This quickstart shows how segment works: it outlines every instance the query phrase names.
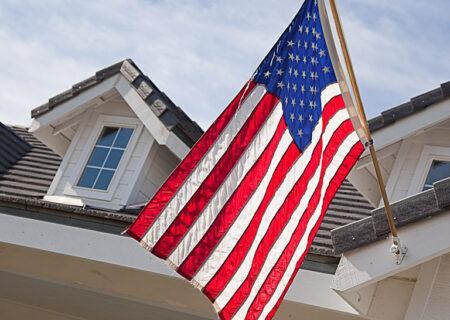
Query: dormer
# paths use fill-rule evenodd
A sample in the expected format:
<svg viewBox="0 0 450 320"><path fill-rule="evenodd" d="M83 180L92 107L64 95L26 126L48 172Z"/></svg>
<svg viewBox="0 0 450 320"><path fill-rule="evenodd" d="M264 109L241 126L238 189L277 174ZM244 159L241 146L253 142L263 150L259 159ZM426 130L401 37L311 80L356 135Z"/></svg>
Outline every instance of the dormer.
<svg viewBox="0 0 450 320"><path fill-rule="evenodd" d="M44 199L48 201L74 205L117 210L127 206L146 202L153 194L201 135L203 130L193 121L147 78L131 60L126 60L97 72L94 76L76 84L70 89L48 100L49 102L31 111L33 120L30 131L63 158L61 164Z"/></svg>
<svg viewBox="0 0 450 320"><path fill-rule="evenodd" d="M369 123L375 143L383 177L386 184L386 189L389 199L394 202L413 196L425 190L431 189L434 182L450 177L450 82L445 82L435 89L415 97L401 105L385 111L379 116L373 119ZM352 184L376 207L382 204L375 176L374 168L369 153L365 152L348 177Z"/></svg>

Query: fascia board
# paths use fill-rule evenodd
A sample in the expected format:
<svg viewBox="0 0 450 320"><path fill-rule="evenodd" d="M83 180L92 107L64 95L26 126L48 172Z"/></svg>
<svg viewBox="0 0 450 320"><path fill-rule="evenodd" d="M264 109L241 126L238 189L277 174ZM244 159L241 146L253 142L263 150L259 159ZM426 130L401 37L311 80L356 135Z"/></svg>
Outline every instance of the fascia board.
<svg viewBox="0 0 450 320"><path fill-rule="evenodd" d="M120 75L115 75L103 81L97 85L82 92L76 96L62 103L56 108L54 108L50 111L34 119L29 131L34 132L44 127L50 126L54 123L63 121L64 118L73 113L76 112L83 106L88 107L88 103L115 88L116 82L120 79ZM82 110L78 111L82 112Z"/></svg>
<svg viewBox="0 0 450 320"><path fill-rule="evenodd" d="M96 261L177 278L182 278L172 270L161 260L150 254L129 237L59 224L0 213L0 242L74 257ZM287 300L297 303L312 305L333 310L355 314L357 312L337 294L331 290L330 285L333 275L305 270L301 269L286 296ZM76 246L73 245L73 239L77 239Z"/></svg>
<svg viewBox="0 0 450 320"><path fill-rule="evenodd" d="M160 145L166 145L178 158L182 159L189 152L189 147L183 142L172 132L168 130L146 103L132 86L126 78L121 75L115 86L116 89L123 98L155 139Z"/></svg>
<svg viewBox="0 0 450 320"><path fill-rule="evenodd" d="M390 237L378 241L344 253L332 282L332 288L337 291L345 292L351 290L357 290L428 261L444 254L450 252L450 239L448 231L450 228L450 211L446 211L429 219L425 219L403 227L399 231L399 236L403 245L407 245L408 251L402 263L397 265L393 256L390 252L390 248L392 241Z"/></svg>
<svg viewBox="0 0 450 320"><path fill-rule="evenodd" d="M450 98L430 106L423 110L415 113L394 123L376 131L372 135L376 149L379 150L385 147L393 144L401 140L414 135L426 129L444 121L450 119ZM367 149L361 157L365 157L368 153Z"/></svg>

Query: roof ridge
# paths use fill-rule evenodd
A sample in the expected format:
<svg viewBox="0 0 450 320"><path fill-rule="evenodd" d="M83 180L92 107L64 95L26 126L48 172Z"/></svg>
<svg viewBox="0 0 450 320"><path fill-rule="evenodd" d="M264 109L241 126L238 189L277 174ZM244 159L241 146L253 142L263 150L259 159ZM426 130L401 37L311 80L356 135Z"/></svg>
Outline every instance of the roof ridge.
<svg viewBox="0 0 450 320"><path fill-rule="evenodd" d="M450 81L448 81L443 83L437 88L428 91L411 98L410 100L406 102L381 112L381 114L373 118L368 121L370 130L372 132L379 130L397 121L407 117L428 107L431 105L444 100L450 97Z"/></svg>

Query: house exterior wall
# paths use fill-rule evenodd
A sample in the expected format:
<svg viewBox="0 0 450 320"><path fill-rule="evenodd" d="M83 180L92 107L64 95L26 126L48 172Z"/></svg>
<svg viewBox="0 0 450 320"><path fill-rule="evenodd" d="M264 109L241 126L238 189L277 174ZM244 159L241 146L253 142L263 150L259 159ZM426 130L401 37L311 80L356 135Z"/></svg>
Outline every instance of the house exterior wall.
<svg viewBox="0 0 450 320"><path fill-rule="evenodd" d="M426 301L422 314L415 319L420 320L424 320L428 319L439 320L448 320L450 317L450 254L445 254L440 259L437 271L430 280L432 283L431 289L428 293L428 298Z"/></svg>
<svg viewBox="0 0 450 320"><path fill-rule="evenodd" d="M154 143L144 165L141 176L136 185L137 189L133 192L129 202L131 204L137 204L147 202L155 193L175 168L180 161L167 147Z"/></svg>
<svg viewBox="0 0 450 320"><path fill-rule="evenodd" d="M93 110L87 110L79 124L75 135L64 157L60 167L51 185L46 198L48 200L81 205L85 204L113 209L118 209L130 202L131 193L140 174L154 141L149 132L143 127L142 123L124 101L120 99L105 102L105 103ZM79 178L86 162L89 157L101 128L98 123L106 119L114 123L116 118L119 125L123 121L134 124L135 130L125 153L113 178L108 192L92 192L76 187Z"/></svg>
<svg viewBox="0 0 450 320"><path fill-rule="evenodd" d="M430 147L435 150L442 148L445 154L446 147L450 160L450 126L447 122L442 125L428 129L412 137L408 138L403 141L400 151L405 153L398 155L399 160L398 169L389 176L388 184L392 184L391 189L390 200L394 202L415 194L422 190L424 177L428 171L429 163L426 162L427 156L422 156L426 147Z"/></svg>

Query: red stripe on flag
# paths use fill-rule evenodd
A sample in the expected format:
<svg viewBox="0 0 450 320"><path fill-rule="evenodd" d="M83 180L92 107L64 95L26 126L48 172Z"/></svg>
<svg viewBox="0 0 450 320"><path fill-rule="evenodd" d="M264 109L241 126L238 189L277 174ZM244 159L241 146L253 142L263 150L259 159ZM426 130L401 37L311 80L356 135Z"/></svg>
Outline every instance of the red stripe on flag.
<svg viewBox="0 0 450 320"><path fill-rule="evenodd" d="M204 294L212 301L215 301L215 299L225 286L232 275L233 270L231 265L227 264L227 261L241 261L245 255L246 251L239 249L248 247L253 238L249 233L245 232L236 245L234 249L227 258L224 263L203 290ZM279 163L272 176L272 177L260 206L261 209L256 211L249 226L255 223L260 223L264 211L262 208L266 208L270 201L289 170L294 162L299 157L300 153L297 147L293 141L292 144Z"/></svg>
<svg viewBox="0 0 450 320"><path fill-rule="evenodd" d="M253 258L251 268L246 278L234 295L221 312L225 319L231 318L237 311L241 305L247 298L253 287L254 282L259 274L270 251L273 245L277 240L292 216L300 201L307 189L309 181L317 170L322 170L319 166L321 157L323 157L322 167L327 167L342 140L350 132L354 130L350 120L346 120L333 134L322 156L322 140L320 140L313 153L312 157L303 174L292 189L284 202L283 206L279 209L257 249L257 255ZM316 202L315 197L320 196L320 191L317 196L315 193L309 203L308 208ZM319 180L322 180L322 172Z"/></svg>
<svg viewBox="0 0 450 320"><path fill-rule="evenodd" d="M333 97L326 105L323 110L322 114L323 128L326 128L330 119L334 116L334 114L345 107L345 103L341 94L337 96Z"/></svg>
<svg viewBox="0 0 450 320"><path fill-rule="evenodd" d="M291 216L305 192L307 188L308 183L314 174L319 165L322 151L322 140L321 138L315 148L311 159L303 173L289 193L283 204L276 214L271 222L267 231L259 244L254 257L252 261L252 265L246 278L239 288L221 311L221 316L225 319L230 319L235 314L250 292L256 279L271 248L278 238Z"/></svg>
<svg viewBox="0 0 450 320"><path fill-rule="evenodd" d="M248 172L238 187L219 213L205 234L192 251L176 271L189 280L193 277L230 227L261 181L264 177L279 143L287 127L286 126L284 118L282 118L273 137L259 158ZM298 148L292 143L291 148L294 152L299 153Z"/></svg>
<svg viewBox="0 0 450 320"><path fill-rule="evenodd" d="M160 213L202 158L226 127L241 104L252 92L256 85L253 81L250 81L239 93L198 141L184 159L172 173L166 181L145 207L137 218L127 231L127 234L139 241L140 241Z"/></svg>
<svg viewBox="0 0 450 320"><path fill-rule="evenodd" d="M278 168L274 173L273 178L269 185L262 201L252 220L234 248L218 271L205 287L203 290L210 300L215 302L215 300L225 287L232 276L237 270L248 251L252 243L261 222L263 216L275 193L278 189L285 176L292 165L295 159L289 159L289 168L284 164L282 159L280 164L284 170L277 172ZM345 107L345 105L340 103L342 100L338 99L333 99L325 106L323 122L328 124L330 118L339 110ZM316 157L320 156L316 150L320 150L316 148L312 155ZM306 176L304 172L302 176Z"/></svg>
<svg viewBox="0 0 450 320"><path fill-rule="evenodd" d="M312 231L309 237L307 247L308 249L311 245L319 228L322 221L330 203L345 178L348 174L351 169L357 161L364 150L362 143L358 141L352 148L344 160L331 182L326 192L322 208L321 216ZM267 315L266 319L272 319L284 298L298 271L308 251L309 250L305 250L305 251L297 263L295 269L289 281L280 297L270 313Z"/></svg>
<svg viewBox="0 0 450 320"><path fill-rule="evenodd" d="M266 122L268 118L279 102L278 98L271 94L266 94L260 101L241 129L233 140L225 153L218 162L211 172L177 216L165 233L159 238L152 251L155 255L165 260L182 239L192 224L198 217L234 166L260 129Z"/></svg>
<svg viewBox="0 0 450 320"><path fill-rule="evenodd" d="M350 133L354 131L351 120L346 120L335 133L330 141L329 146L324 152L324 160L321 167L317 169L321 171L320 181L309 203L305 212L302 216L300 221L292 235L291 239L261 287L250 307L247 315L249 319L256 319L270 298L272 296L285 272L288 265L304 234L307 225L320 200L323 178L326 170L342 142Z"/></svg>

